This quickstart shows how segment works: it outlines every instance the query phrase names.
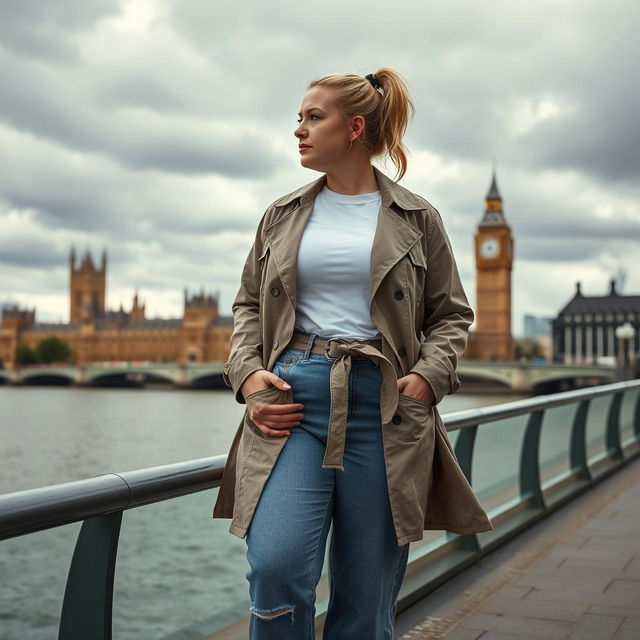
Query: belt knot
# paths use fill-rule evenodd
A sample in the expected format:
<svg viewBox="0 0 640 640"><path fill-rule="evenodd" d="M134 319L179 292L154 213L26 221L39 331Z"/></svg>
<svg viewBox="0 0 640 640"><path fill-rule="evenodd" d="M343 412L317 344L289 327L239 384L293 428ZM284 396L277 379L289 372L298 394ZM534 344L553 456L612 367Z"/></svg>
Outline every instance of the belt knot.
<svg viewBox="0 0 640 640"><path fill-rule="evenodd" d="M329 338L325 344L325 354L328 358L333 360L343 355L347 355L351 352L350 345L350 341L340 338Z"/></svg>

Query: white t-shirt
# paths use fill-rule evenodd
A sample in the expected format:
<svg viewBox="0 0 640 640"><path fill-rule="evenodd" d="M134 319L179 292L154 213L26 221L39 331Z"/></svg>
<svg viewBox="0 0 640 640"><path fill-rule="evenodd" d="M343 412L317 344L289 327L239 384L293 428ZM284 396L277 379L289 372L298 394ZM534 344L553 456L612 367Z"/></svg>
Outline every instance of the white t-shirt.
<svg viewBox="0 0 640 640"><path fill-rule="evenodd" d="M297 263L297 294L296 325L309 333L314 333L322 337L341 337L351 339L370 339L382 335L371 321L369 281L371 252L381 201L380 191L355 195L345 195L332 191L325 186L316 196L312 212L302 236Z"/></svg>

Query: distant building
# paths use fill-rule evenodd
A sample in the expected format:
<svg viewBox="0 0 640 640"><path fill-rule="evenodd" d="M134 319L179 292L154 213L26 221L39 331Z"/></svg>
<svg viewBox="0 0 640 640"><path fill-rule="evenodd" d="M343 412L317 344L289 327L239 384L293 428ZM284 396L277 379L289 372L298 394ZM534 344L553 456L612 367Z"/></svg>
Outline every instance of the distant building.
<svg viewBox="0 0 640 640"><path fill-rule="evenodd" d="M525 314L524 319L524 337L544 337L551 336L553 317L542 317L529 314Z"/></svg>
<svg viewBox="0 0 640 640"><path fill-rule="evenodd" d="M107 255L103 252L100 267L95 267L88 251L77 269L75 251L72 247L69 260L70 274L70 323L36 323L35 310L20 309L17 305L4 306L0 326L0 358L6 367L14 367L17 344L25 343L34 349L39 341L48 336L57 336L66 342L72 351L72 360L78 364L94 362L145 361L195 362L226 361L229 354L229 343L233 327L233 318L218 315L218 297L202 293L190 296L184 290L184 310L182 318L148 319L145 314L145 305L140 303L137 292L134 296L131 310L106 310L105 305Z"/></svg>
<svg viewBox="0 0 640 640"><path fill-rule="evenodd" d="M553 359L557 362L585 364L593 364L607 360L612 362L619 357L621 346L615 335L615 328L628 321L632 326L635 332L629 343L629 354L636 354L640 349L640 295L624 295L616 292L615 279L611 279L609 293L604 296L584 296L581 291L581 284L577 282L574 296L559 313L552 323L553 341Z"/></svg>
<svg viewBox="0 0 640 640"><path fill-rule="evenodd" d="M552 360L552 351L551 322L554 318L547 318L525 314L524 319L524 332L522 336L514 338L516 359L520 360L524 359L536 362L544 361L548 362Z"/></svg>

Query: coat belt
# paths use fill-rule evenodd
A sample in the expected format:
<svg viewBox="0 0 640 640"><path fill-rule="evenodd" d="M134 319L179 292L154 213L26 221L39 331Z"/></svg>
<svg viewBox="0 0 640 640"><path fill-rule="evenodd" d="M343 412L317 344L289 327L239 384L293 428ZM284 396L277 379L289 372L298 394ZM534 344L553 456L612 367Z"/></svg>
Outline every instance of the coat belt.
<svg viewBox="0 0 640 640"><path fill-rule="evenodd" d="M396 371L390 360L381 353L382 340L378 339L368 340L350 340L335 337L323 338L316 336L310 352L323 354L333 362L330 372L330 395L331 401L327 440L322 468L336 468L344 470L343 461L345 443L349 393L349 376L351 368L351 357L367 357L380 367L382 375L380 402L382 425L390 422L397 408L399 397ZM295 331L286 348L307 350L310 335Z"/></svg>

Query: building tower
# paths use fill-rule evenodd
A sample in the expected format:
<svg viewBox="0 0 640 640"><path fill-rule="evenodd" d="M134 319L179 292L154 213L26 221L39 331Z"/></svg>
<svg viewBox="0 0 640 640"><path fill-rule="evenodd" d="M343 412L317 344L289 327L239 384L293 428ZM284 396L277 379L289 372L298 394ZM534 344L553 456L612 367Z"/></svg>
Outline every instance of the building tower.
<svg viewBox="0 0 640 640"><path fill-rule="evenodd" d="M513 239L510 228L503 214L502 199L498 190L494 162L492 181L487 195L484 215L477 228L475 236L476 276L476 323L474 343L474 355L476 359L504 361L512 360L514 356L514 346L511 331L511 276L513 256Z"/></svg>
<svg viewBox="0 0 640 640"><path fill-rule="evenodd" d="M80 266L76 269L76 257L75 248L72 247L69 258L70 274L70 323L80 323L84 320L86 322L105 312L106 266L107 262L106 249L102 253L102 259L100 269L94 266L90 253L86 251Z"/></svg>
<svg viewBox="0 0 640 640"><path fill-rule="evenodd" d="M137 287L136 288L133 300L132 309L130 313L130 319L136 321L140 321L145 320L145 311L146 303L140 303L139 299Z"/></svg>

